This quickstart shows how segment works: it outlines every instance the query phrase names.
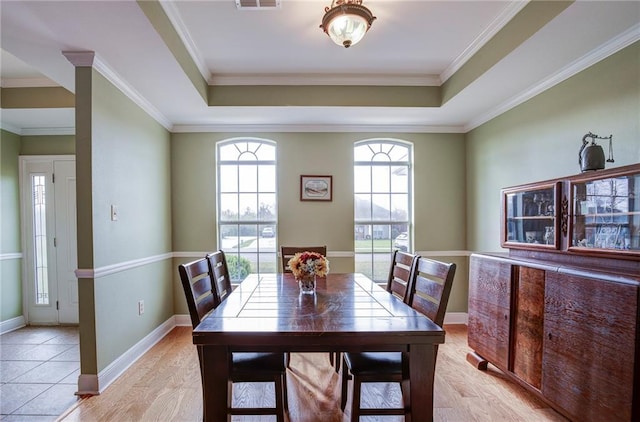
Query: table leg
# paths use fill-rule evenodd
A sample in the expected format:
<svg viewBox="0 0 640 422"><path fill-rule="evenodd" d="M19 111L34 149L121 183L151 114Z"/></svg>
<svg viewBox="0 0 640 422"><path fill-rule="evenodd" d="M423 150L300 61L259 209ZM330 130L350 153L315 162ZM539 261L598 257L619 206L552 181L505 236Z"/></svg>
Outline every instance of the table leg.
<svg viewBox="0 0 640 422"><path fill-rule="evenodd" d="M406 416L405 421L410 422L429 422L433 421L433 392L435 369L436 345L422 344L418 345L412 344L410 348L409 368L410 372L410 386L411 408L411 414Z"/></svg>
<svg viewBox="0 0 640 422"><path fill-rule="evenodd" d="M229 372L229 357L226 347L216 346L202 346L202 359L203 403L203 422L210 422L230 421L230 415L227 415L227 404L231 398L226 396L230 393L228 388Z"/></svg>

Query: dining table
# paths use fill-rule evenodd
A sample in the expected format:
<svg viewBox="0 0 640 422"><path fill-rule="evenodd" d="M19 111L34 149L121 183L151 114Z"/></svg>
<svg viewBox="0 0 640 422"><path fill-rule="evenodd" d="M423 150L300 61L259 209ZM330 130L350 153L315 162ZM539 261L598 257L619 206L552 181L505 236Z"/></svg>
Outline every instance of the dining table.
<svg viewBox="0 0 640 422"><path fill-rule="evenodd" d="M228 388L230 354L235 352L350 352L399 351L408 362L410 385L411 409L405 420L414 422L433 421L433 392L437 346L445 342L445 333L443 329L390 293L365 275L360 273L331 273L317 280L314 294L302 294L292 274L270 273L266 274L251 274L239 284L223 302L201 321L193 331L193 342L202 352L201 369L203 386L203 421L230 421L227 408L231 392Z"/></svg>

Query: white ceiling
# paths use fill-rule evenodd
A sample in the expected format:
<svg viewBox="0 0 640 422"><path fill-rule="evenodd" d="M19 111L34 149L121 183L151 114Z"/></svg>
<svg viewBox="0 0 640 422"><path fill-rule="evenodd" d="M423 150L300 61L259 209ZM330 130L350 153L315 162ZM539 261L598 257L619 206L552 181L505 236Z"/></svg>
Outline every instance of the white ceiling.
<svg viewBox="0 0 640 422"><path fill-rule="evenodd" d="M74 92L74 68L61 51L96 51L95 67L135 100L163 125L172 131L268 131L436 131L465 132L554 85L611 54L640 39L640 1L576 1L441 107L208 107L136 1L0 1L2 56L0 66L3 87L60 85ZM334 45L319 27L324 10L331 0L283 0L279 8L264 10L238 10L234 0L188 1L164 1L160 2L205 80L214 85L441 85L528 3L524 1L482 1L364 0L377 19L362 42L348 49ZM74 118L70 110L1 110L1 127L23 134L73 132Z"/></svg>

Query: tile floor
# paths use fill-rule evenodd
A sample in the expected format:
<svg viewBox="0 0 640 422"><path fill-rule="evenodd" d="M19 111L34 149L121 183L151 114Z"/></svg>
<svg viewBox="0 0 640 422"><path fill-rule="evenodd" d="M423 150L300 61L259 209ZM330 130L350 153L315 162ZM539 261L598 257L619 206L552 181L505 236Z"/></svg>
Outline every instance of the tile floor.
<svg viewBox="0 0 640 422"><path fill-rule="evenodd" d="M0 422L13 422L17 421L32 422L54 421L80 399L74 394L77 390L77 381L80 369L78 328L65 326L47 326L45 327L27 327L0 335Z"/></svg>

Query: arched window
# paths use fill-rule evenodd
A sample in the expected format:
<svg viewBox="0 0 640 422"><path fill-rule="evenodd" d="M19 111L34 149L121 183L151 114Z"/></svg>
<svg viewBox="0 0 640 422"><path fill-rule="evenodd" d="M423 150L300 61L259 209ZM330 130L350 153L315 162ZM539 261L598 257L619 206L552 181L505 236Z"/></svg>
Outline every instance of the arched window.
<svg viewBox="0 0 640 422"><path fill-rule="evenodd" d="M236 282L243 280L250 273L276 272L277 257L276 252L277 214L276 173L276 142L252 138L243 138L224 141L217 143L217 185L218 199L217 203L218 245L225 253L231 277Z"/></svg>
<svg viewBox="0 0 640 422"><path fill-rule="evenodd" d="M412 251L411 233L412 219L412 175L411 171L412 157L411 143L389 139L375 139L358 142L354 145L354 174L355 270L365 274L374 280L382 282L386 280L389 273L392 251L398 249L405 251Z"/></svg>

